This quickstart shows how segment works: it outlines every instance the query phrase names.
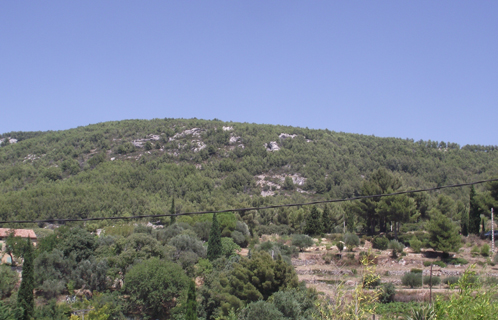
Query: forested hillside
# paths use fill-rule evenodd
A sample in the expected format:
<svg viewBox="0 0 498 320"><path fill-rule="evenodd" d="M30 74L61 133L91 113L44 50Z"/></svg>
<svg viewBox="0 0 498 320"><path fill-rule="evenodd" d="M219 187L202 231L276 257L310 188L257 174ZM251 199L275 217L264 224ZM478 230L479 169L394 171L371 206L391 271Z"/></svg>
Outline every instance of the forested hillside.
<svg viewBox="0 0 498 320"><path fill-rule="evenodd" d="M153 119L99 123L70 130L42 132L12 132L3 134L0 152L0 219L38 219L168 213L172 197L176 199L176 212L219 209L295 202L312 199L327 199L348 197L362 193L362 184L376 169L385 168L400 180L399 189L430 187L490 178L498 175L498 151L496 147L468 146L461 147L454 143L378 137L294 127L189 119ZM298 229L308 208L255 212L251 225L285 224ZM448 197L444 199L453 210L462 210L468 206L468 189L456 188L444 192ZM428 207L436 203L440 193L427 194ZM187 222L192 218L182 217Z"/></svg>
<svg viewBox="0 0 498 320"><path fill-rule="evenodd" d="M471 293L473 301L494 301L496 273L487 273L487 266L495 267L498 260L483 237L490 224L488 210L498 202L498 186L496 182L469 187L370 198L326 205L291 207L125 221L115 220L60 224L5 224L1 227L33 228L38 237L36 249L12 231L5 240L4 255L9 255L12 268L0 264L0 319L81 319L84 311L89 319L262 320L369 319L375 314L397 317L431 309L439 318L458 319L463 313L455 312L457 317L447 316L453 302L466 310L476 310L471 300L462 301ZM404 191L494 178L498 176L498 151L495 147L463 146L452 143L395 139L290 127L200 120L158 119L102 123L59 132L12 132L1 135L0 160L0 220L105 217L163 214L284 204ZM409 288L423 287L421 267L453 265L448 274L462 277L429 278L446 284L440 297L453 293L453 284L458 283L460 292L450 299L437 297L432 306L406 304L415 301ZM496 315L496 303L476 302L479 314ZM15 267L21 264L23 273L21 285ZM456 270L469 262L473 264L466 271ZM478 274L472 271L476 262L481 268Z"/></svg>

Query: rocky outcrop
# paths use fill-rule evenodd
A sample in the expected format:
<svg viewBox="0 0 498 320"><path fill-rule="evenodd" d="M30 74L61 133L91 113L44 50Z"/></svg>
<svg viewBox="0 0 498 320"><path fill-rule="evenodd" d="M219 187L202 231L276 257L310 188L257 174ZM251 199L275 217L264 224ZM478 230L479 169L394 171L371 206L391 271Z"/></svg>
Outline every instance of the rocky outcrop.
<svg viewBox="0 0 498 320"><path fill-rule="evenodd" d="M182 131L184 132L177 133L172 137L169 138L169 141L173 141L190 135L198 137L201 135L202 131L200 128L191 128L193 129L189 129Z"/></svg>
<svg viewBox="0 0 498 320"><path fill-rule="evenodd" d="M137 139L132 141L132 144L136 147L142 148L146 142L150 141L151 142L158 141L162 138L158 135L154 135L152 134L147 137L148 138L141 139Z"/></svg>
<svg viewBox="0 0 498 320"><path fill-rule="evenodd" d="M3 144L6 139L8 139L8 140L10 144L14 144L18 142L18 140L13 138L8 137L8 138L4 138L0 139L0 144Z"/></svg>
<svg viewBox="0 0 498 320"><path fill-rule="evenodd" d="M264 145L267 150L267 151L272 152L280 150L280 148L277 143L276 141L270 141L269 143L265 144Z"/></svg>
<svg viewBox="0 0 498 320"><path fill-rule="evenodd" d="M296 134L292 134L282 133L279 136L279 138L282 140L287 138L291 138L292 139L298 136Z"/></svg>
<svg viewBox="0 0 498 320"><path fill-rule="evenodd" d="M200 141L192 141L192 144L196 144L198 146L193 148L193 152L198 152L206 148L207 146L204 142Z"/></svg>

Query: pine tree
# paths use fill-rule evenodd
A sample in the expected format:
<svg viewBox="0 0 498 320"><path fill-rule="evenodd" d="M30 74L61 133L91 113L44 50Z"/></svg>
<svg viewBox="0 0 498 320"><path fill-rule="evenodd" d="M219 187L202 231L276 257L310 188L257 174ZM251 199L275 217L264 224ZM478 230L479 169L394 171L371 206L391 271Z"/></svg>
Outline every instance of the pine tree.
<svg viewBox="0 0 498 320"><path fill-rule="evenodd" d="M430 246L434 249L446 253L453 252L457 252L461 245L461 239L458 233L457 227L455 226L449 218L438 212L429 222L426 227L429 234Z"/></svg>
<svg viewBox="0 0 498 320"><path fill-rule="evenodd" d="M471 186L470 194L469 213L469 222L468 233L473 234L479 235L480 224L481 220L480 215L481 214L479 206L477 202L476 196L476 192L474 186Z"/></svg>
<svg viewBox="0 0 498 320"><path fill-rule="evenodd" d="M216 213L213 214L213 219L211 228L209 236L208 243L207 258L211 261L212 261L220 257L222 253L222 247L220 229L219 224L217 220Z"/></svg>
<svg viewBox="0 0 498 320"><path fill-rule="evenodd" d="M321 219L321 215L316 206L313 206L310 213L307 217L306 219L305 232L303 233L310 235L317 235L321 234L322 230Z"/></svg>
<svg viewBox="0 0 498 320"><path fill-rule="evenodd" d="M24 258L22 274L22 280L18 294L17 304L18 310L18 320L28 320L32 318L34 310L34 298L33 294L34 286L34 278L33 255L33 249L29 237L25 249L24 254Z"/></svg>
<svg viewBox="0 0 498 320"><path fill-rule="evenodd" d="M170 212L170 214L174 214L176 213L175 210L175 203L174 198L173 196L170 210L169 214ZM176 216L170 216L170 219L171 223L169 224L174 225L172 224L176 223Z"/></svg>
<svg viewBox="0 0 498 320"><path fill-rule="evenodd" d="M191 279L188 292L188 294L186 307L186 311L185 320L197 320L197 307L196 294L195 283Z"/></svg>
<svg viewBox="0 0 498 320"><path fill-rule="evenodd" d="M333 221L330 209L328 205L325 205L324 208L322 215L322 222L323 232L328 233L330 233L332 229L333 225Z"/></svg>
<svg viewBox="0 0 498 320"><path fill-rule="evenodd" d="M463 236L468 236L469 230L468 231L469 225L469 219L468 212L465 210L464 209L461 213L461 232Z"/></svg>

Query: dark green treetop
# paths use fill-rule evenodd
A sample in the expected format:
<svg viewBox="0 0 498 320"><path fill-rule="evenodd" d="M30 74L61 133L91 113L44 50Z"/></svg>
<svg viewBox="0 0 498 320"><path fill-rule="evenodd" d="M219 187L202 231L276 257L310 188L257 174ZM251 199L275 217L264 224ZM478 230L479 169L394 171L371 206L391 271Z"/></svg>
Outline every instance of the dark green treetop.
<svg viewBox="0 0 498 320"><path fill-rule="evenodd" d="M34 273L33 262L34 258L33 253L33 247L29 238L26 245L23 258L24 258L22 274L22 279L18 294L17 302L18 314L18 320L28 320L32 319L33 314L34 310L34 297L33 293L34 287Z"/></svg>
<svg viewBox="0 0 498 320"><path fill-rule="evenodd" d="M304 233L310 235L318 235L322 232L321 215L317 207L313 206L310 213L308 215L306 219L306 223Z"/></svg>
<svg viewBox="0 0 498 320"><path fill-rule="evenodd" d="M217 213L213 214L213 219L210 233L208 241L208 246L207 255L208 259L212 261L218 258L222 255L222 247L220 229L216 214Z"/></svg>

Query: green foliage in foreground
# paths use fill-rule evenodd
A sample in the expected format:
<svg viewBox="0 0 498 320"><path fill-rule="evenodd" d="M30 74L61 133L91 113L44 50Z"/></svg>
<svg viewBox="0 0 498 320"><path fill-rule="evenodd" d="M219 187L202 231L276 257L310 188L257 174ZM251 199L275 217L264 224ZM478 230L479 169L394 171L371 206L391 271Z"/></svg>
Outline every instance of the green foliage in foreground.
<svg viewBox="0 0 498 320"><path fill-rule="evenodd" d="M34 296L33 292L35 284L34 283L34 269L33 262L34 258L33 247L29 238L24 250L23 258L24 258L22 274L22 279L18 294L17 305L19 316L19 320L29 320L32 318L34 311Z"/></svg>
<svg viewBox="0 0 498 320"><path fill-rule="evenodd" d="M4 265L0 265L0 299L10 296L10 295L16 284L18 280L18 276L16 272L12 270L9 266Z"/></svg>
<svg viewBox="0 0 498 320"><path fill-rule="evenodd" d="M491 319L495 318L498 313L498 304L496 301L496 290L488 290L480 286L475 280L475 273L473 269L476 266L470 266L458 281L455 286L460 290L452 295L449 300L438 296L434 304L434 309L437 319L443 319L454 320L461 319L478 320Z"/></svg>
<svg viewBox="0 0 498 320"><path fill-rule="evenodd" d="M125 280L125 291L129 296L129 309L131 313L138 312L149 315L153 317L159 317L163 318L165 314L169 314L170 310L178 303L174 301L183 298L178 294L186 288L188 284L188 280L184 272L179 265L169 262L160 260L156 258L152 258L136 265L127 273Z"/></svg>

